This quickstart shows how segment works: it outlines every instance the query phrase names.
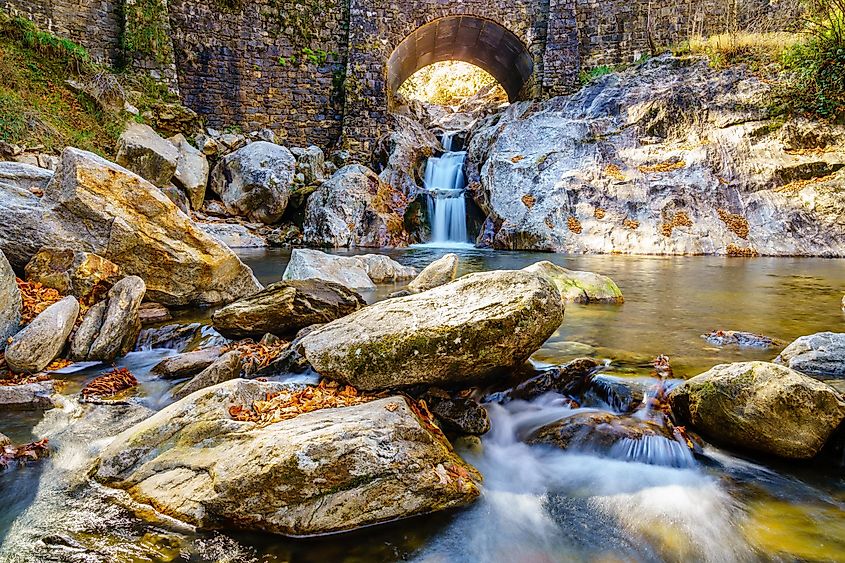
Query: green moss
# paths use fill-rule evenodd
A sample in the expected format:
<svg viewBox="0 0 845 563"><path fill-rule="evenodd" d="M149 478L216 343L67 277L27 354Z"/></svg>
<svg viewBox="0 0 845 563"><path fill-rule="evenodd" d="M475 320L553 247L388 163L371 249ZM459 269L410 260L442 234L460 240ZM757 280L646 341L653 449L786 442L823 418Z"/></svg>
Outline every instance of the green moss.
<svg viewBox="0 0 845 563"><path fill-rule="evenodd" d="M126 51L152 56L159 63L168 63L172 56L172 49L170 37L165 23L169 20L166 6L162 0L133 0L123 2L124 27L121 37L121 45Z"/></svg>

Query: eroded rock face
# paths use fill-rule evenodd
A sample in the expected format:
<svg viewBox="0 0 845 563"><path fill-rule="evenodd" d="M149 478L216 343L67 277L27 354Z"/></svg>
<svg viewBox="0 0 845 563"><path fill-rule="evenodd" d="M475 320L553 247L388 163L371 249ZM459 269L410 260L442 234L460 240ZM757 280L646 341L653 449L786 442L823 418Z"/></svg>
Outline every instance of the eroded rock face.
<svg viewBox="0 0 845 563"><path fill-rule="evenodd" d="M762 362L747 362L719 365L704 373L686 381L671 392L669 398L673 413L677 418L718 442L782 457L803 459L815 456L831 434L845 418L845 402L840 394L830 386L783 366Z"/></svg>
<svg viewBox="0 0 845 563"><path fill-rule="evenodd" d="M107 292L120 277L118 265L94 253L73 250L68 248L42 248L27 264L25 270L27 280L37 282L47 287L53 288L63 295L74 295L80 302L89 304Z"/></svg>
<svg viewBox="0 0 845 563"><path fill-rule="evenodd" d="M592 302L607 303L622 303L624 299L621 291L614 281L609 277L591 272L570 270L556 265L548 261L541 261L523 269L544 276L555 285L561 294L561 298L564 303L588 303Z"/></svg>
<svg viewBox="0 0 845 563"><path fill-rule="evenodd" d="M467 275L449 284L415 295L378 302L350 315L316 328L303 337L298 344L307 359L317 372L329 378L347 383L361 389L370 390L418 384L451 384L476 382L501 370L521 365L561 325L563 313L558 292L548 281L538 275L517 271L494 271Z"/></svg>
<svg viewBox="0 0 845 563"><path fill-rule="evenodd" d="M253 221L271 224L280 220L288 203L291 187L295 173L295 158L286 147L263 141L251 143L224 157L213 170L209 187L220 197L229 213L244 216Z"/></svg>
<svg viewBox="0 0 845 563"><path fill-rule="evenodd" d="M797 371L810 375L825 377L845 378L845 333L823 332L800 337L787 346L774 361Z"/></svg>
<svg viewBox="0 0 845 563"><path fill-rule="evenodd" d="M279 384L237 379L193 393L117 436L101 455L95 478L110 486L125 489L135 500L151 504L157 511L204 528L236 528L265 531L292 536L305 536L344 531L469 504L479 496L478 473L454 454L445 438L420 422L402 397L390 397L351 407L320 410L262 427L231 419L227 410L234 405L248 405L281 388Z"/></svg>
<svg viewBox="0 0 845 563"><path fill-rule="evenodd" d="M206 157L203 153L188 142L183 135L179 134L168 140L176 147L178 154L177 166L172 181L187 194L192 209L197 210L201 208L204 200L209 174L209 165Z"/></svg>
<svg viewBox="0 0 845 563"><path fill-rule="evenodd" d="M15 186L25 190L44 190L49 182L53 175L52 171L29 164L14 162L0 162L0 184L7 184Z"/></svg>
<svg viewBox="0 0 845 563"><path fill-rule="evenodd" d="M109 362L132 351L141 329L139 309L146 290L143 280L137 276L127 276L116 283L109 292L106 300L89 309L71 342L71 359L80 360Z"/></svg>
<svg viewBox="0 0 845 563"><path fill-rule="evenodd" d="M148 125L132 122L121 135L118 141L116 163L134 172L160 188L167 188L176 171L179 158L179 152L175 146L167 140L161 137Z"/></svg>
<svg viewBox="0 0 845 563"><path fill-rule="evenodd" d="M168 305L209 304L231 301L259 290L260 286L248 268L226 247L203 232L153 185L134 174L89 152L67 147L62 155L62 162L41 198L12 187L0 186L0 211L17 219L0 224L0 246L14 267L22 269L41 248L47 246L73 249L95 253L118 265L124 275L139 275L145 282L149 299Z"/></svg>
<svg viewBox="0 0 845 563"><path fill-rule="evenodd" d="M371 170L359 164L352 164L339 170L308 198L303 232L305 244L332 247L374 247L397 246L407 244L402 215L394 210L393 198L405 198L382 180Z"/></svg>
<svg viewBox="0 0 845 563"><path fill-rule="evenodd" d="M459 259L457 255L453 253L449 253L425 267L416 278L410 282L407 288L410 292L415 293L428 290L450 282L454 280L456 276Z"/></svg>
<svg viewBox="0 0 845 563"><path fill-rule="evenodd" d="M221 334L230 338L259 338L265 334L270 333L281 337L292 336L301 329L314 324L329 322L358 310L365 305L363 298L355 292L339 284L318 279L306 279L278 282L270 285L257 294L230 304L214 313L212 320L214 328Z"/></svg>
<svg viewBox="0 0 845 563"><path fill-rule="evenodd" d="M469 187L477 204L488 214L486 242L495 248L548 250L575 253L702 254L737 254L845 256L845 195L838 189L845 173L845 127L818 123L792 122L781 129L767 117L771 87L740 66L721 71L709 68L706 61L658 57L627 71L603 77L574 94L545 101L517 102L501 113L482 121L473 132L467 159Z"/></svg>
<svg viewBox="0 0 845 563"><path fill-rule="evenodd" d="M332 255L309 249L294 249L283 276L283 280L319 279L336 283L354 290L375 289L375 283L397 282L415 277L417 273L415 269L404 266L384 255L370 254L355 256L344 256Z"/></svg>
<svg viewBox="0 0 845 563"><path fill-rule="evenodd" d="M72 296L68 296L48 307L23 329L14 336L12 342L7 346L5 356L9 368L16 373L41 371L60 354L66 343L79 313L79 302Z"/></svg>
<svg viewBox="0 0 845 563"><path fill-rule="evenodd" d="M20 327L20 313L22 301L20 291L16 282L16 276L5 256L0 251L0 351L5 350L7 343L7 339L17 333Z"/></svg>

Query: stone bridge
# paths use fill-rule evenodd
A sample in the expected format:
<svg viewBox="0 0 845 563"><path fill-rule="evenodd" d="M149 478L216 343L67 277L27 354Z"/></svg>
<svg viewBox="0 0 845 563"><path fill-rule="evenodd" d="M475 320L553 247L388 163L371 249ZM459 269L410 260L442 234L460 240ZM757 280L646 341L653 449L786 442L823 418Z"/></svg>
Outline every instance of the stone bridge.
<svg viewBox="0 0 845 563"><path fill-rule="evenodd" d="M365 153L385 127L394 92L414 71L437 61L463 60L489 71L503 86L512 100L557 95L574 89L583 68L634 61L655 46L671 45L694 34L716 31L704 26L722 26L721 14L728 2L715 0L527 0L0 0L4 9L32 19L43 28L82 44L99 60L115 65L121 60L170 84L185 104L204 116L210 126L236 125L247 132L268 126L289 145L347 146Z"/></svg>

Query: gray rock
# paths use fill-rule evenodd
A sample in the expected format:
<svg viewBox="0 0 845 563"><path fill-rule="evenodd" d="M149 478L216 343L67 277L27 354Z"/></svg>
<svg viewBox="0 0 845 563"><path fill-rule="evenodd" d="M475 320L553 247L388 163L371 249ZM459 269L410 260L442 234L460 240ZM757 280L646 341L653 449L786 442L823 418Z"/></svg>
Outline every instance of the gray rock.
<svg viewBox="0 0 845 563"><path fill-rule="evenodd" d="M224 354L218 358L210 365L187 382L176 388L173 393L173 397L177 399L183 398L199 390L240 377L242 366L242 362L240 352L235 349Z"/></svg>
<svg viewBox="0 0 845 563"><path fill-rule="evenodd" d="M457 255L453 253L449 253L425 267L416 278L410 282L407 289L413 293L425 291L452 281L456 278L459 259Z"/></svg>
<svg viewBox="0 0 845 563"><path fill-rule="evenodd" d="M202 207L209 176L209 165L206 157L203 152L191 145L183 135L179 134L169 139L178 151L178 159L173 181L177 186L184 190L188 197L192 209L197 210Z"/></svg>
<svg viewBox="0 0 845 563"><path fill-rule="evenodd" d="M151 369L151 373L159 376L165 379L178 379L195 375L207 368L223 355L223 347L215 346L204 349L181 353L165 358Z"/></svg>
<svg viewBox="0 0 845 563"><path fill-rule="evenodd" d="M286 281L316 278L340 284L354 290L374 289L376 283L394 282L412 278L417 275L416 270L402 265L383 255L337 256L310 249L294 249L283 276Z"/></svg>
<svg viewBox="0 0 845 563"><path fill-rule="evenodd" d="M172 202L176 205L178 209L190 217L190 203L186 194L182 190L171 184L164 188L161 188L162 193Z"/></svg>
<svg viewBox="0 0 845 563"><path fill-rule="evenodd" d="M297 161L296 170L304 175L304 182L310 184L315 182L322 181L325 177L325 159L323 151L317 146L312 145L304 149L301 148L291 149L292 154L296 157Z"/></svg>
<svg viewBox="0 0 845 563"><path fill-rule="evenodd" d="M323 376L367 390L422 384L440 385L474 383L521 364L561 325L563 313L558 292L548 281L537 275L519 271L494 271L467 275L453 282L420 294L378 302L350 315L318 327L303 337L298 345L313 368Z"/></svg>
<svg viewBox="0 0 845 563"><path fill-rule="evenodd" d="M108 362L132 350L136 341L141 328L139 309L145 294L146 288L142 279L136 276L127 276L115 284L109 292L108 297L108 305L96 338L91 345L85 359L90 361L95 360Z"/></svg>
<svg viewBox="0 0 845 563"><path fill-rule="evenodd" d="M453 397L441 389L433 388L424 394L422 398L431 412L446 431L462 434L477 435L482 435L490 430L490 421L486 410L477 402L469 398Z"/></svg>
<svg viewBox="0 0 845 563"><path fill-rule="evenodd" d="M33 410L48 409L54 406L51 397L53 393L53 387L51 382L37 382L18 385L0 385L0 408L7 410Z"/></svg>
<svg viewBox="0 0 845 563"><path fill-rule="evenodd" d="M258 140L224 157L213 170L210 183L211 189L219 195L230 214L246 216L253 221L271 224L280 220L286 208L295 171L295 159L288 149L282 146Z"/></svg>
<svg viewBox="0 0 845 563"><path fill-rule="evenodd" d="M17 333L20 327L22 298L16 280L15 274L5 256L0 251L0 352L6 349L7 339Z"/></svg>
<svg viewBox="0 0 845 563"><path fill-rule="evenodd" d="M148 125L131 122L118 140L116 163L136 173L160 188L166 188L170 183L176 171L179 158L179 152L173 144L160 136Z"/></svg>
<svg viewBox="0 0 845 563"><path fill-rule="evenodd" d="M41 198L7 185L0 185L0 212L17 219L0 224L0 245L13 267L22 269L41 248L46 246L94 252L118 265L125 275L139 275L145 281L149 299L169 305L213 304L232 300L257 291L261 287L250 271L229 248L202 232L162 194L160 190L138 176L91 153L67 147L62 155L62 163Z"/></svg>
<svg viewBox="0 0 845 563"><path fill-rule="evenodd" d="M9 368L16 373L41 371L61 353L73 328L79 313L79 304L75 297L68 296L48 307L41 313L27 326L13 337L13 341L7 346L5 356Z"/></svg>
<svg viewBox="0 0 845 563"><path fill-rule="evenodd" d="M718 346L733 345L741 347L764 348L778 347L784 344L778 340L759 334L743 331L721 330L717 330L701 336L709 343Z"/></svg>
<svg viewBox="0 0 845 563"><path fill-rule="evenodd" d="M237 379L192 393L117 436L102 452L95 478L109 486L126 490L135 500L154 505L159 512L203 528L233 527L301 537L344 531L469 504L479 496L479 474L456 455L444 438L421 423L402 397L390 397L355 406L320 410L265 426L231 419L228 408L234 405L251 406L254 401L285 387L277 384Z"/></svg>
<svg viewBox="0 0 845 563"><path fill-rule="evenodd" d="M845 402L840 394L830 386L781 365L762 362L747 362L718 365L704 373L690 379L672 390L669 400L675 418L719 443L787 458L802 459L811 458L817 454L831 434L845 418Z"/></svg>
<svg viewBox="0 0 845 563"><path fill-rule="evenodd" d="M359 294L341 285L318 279L307 279L273 283L257 294L227 305L215 312L212 317L213 326L221 334L230 338L259 338L268 333L283 337L290 337L303 328L315 324L328 322L340 318L361 308L366 304Z"/></svg>
<svg viewBox="0 0 845 563"><path fill-rule="evenodd" d="M53 172L37 166L15 162L0 162L0 184L8 184L19 187L24 190L39 190L43 191L53 176Z"/></svg>
<svg viewBox="0 0 845 563"><path fill-rule="evenodd" d="M387 203L396 192L390 185L381 181L373 171L359 164L353 164L340 169L308 198L303 227L304 242L309 245L333 247L377 247L398 246L407 243L402 216Z"/></svg>
<svg viewBox="0 0 845 563"><path fill-rule="evenodd" d="M792 369L809 375L826 377L845 378L845 333L822 332L809 335L801 336L786 347L774 361L787 366Z"/></svg>
<svg viewBox="0 0 845 563"><path fill-rule="evenodd" d="M588 303L592 302L607 303L622 303L624 299L621 291L614 281L609 277L591 272L570 270L556 265L548 261L541 261L524 268L525 271L533 272L544 276L559 289L563 303Z"/></svg>
<svg viewBox="0 0 845 563"><path fill-rule="evenodd" d="M230 248L259 248L268 246L267 240L251 232L244 225L229 223L213 223L197 222L196 225L206 233L212 236Z"/></svg>
<svg viewBox="0 0 845 563"><path fill-rule="evenodd" d="M104 300L94 305L84 314L83 319L73 336L71 340L69 352L69 358L76 361L87 360L92 344L97 337L105 315L108 305L108 301Z"/></svg>

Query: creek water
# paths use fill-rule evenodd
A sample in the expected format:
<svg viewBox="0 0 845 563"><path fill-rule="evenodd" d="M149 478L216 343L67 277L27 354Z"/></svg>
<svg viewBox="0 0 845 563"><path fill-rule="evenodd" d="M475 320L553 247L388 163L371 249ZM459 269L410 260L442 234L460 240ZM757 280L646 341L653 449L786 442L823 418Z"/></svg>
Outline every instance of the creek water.
<svg viewBox="0 0 845 563"><path fill-rule="evenodd" d="M415 561L436 562L469 561L845 561L845 480L842 469L830 460L796 463L756 457L707 445L702 456L681 458L654 442L635 448L561 450L524 444L523 438L536 428L587 409L572 409L561 397L551 393L533 400L488 405L493 430L482 438L481 446L459 445L459 451L485 475L482 498L466 510L427 516L339 536L296 541L264 534L197 533L120 508L108 490L83 484L85 469L108 436L169 401L168 384L149 376L149 367L173 350L155 349L134 353L122 360L141 380L141 405L113 414L80 405L72 398L86 380L107 368L93 369L68 377L65 406L45 414L7 413L0 417L0 431L19 439L50 436L53 456L37 465L0 473L0 561L41 561L39 542L68 543L64 535L96 548L96 556L78 546L64 547L56 561L101 561L106 553L115 561ZM845 283L842 261L811 259L733 259L710 257L565 256L552 254L460 250L460 272L520 268L539 260L612 275L627 298L623 305L570 305L560 329L531 358L539 367L587 355L609 362L602 377L618 378L647 387L655 383L650 360L661 353L669 356L676 378L687 378L722 362L772 359L779 350L712 346L699 336L713 329L753 330L787 342L798 336L824 330L842 331L845 320L838 306ZM252 251L241 253L263 283L279 280L288 259L289 251ZM404 264L422 267L450 250L422 247L386 252ZM370 302L382 299L400 285L385 285L364 296ZM185 321L205 318L208 312L185 312Z"/></svg>

